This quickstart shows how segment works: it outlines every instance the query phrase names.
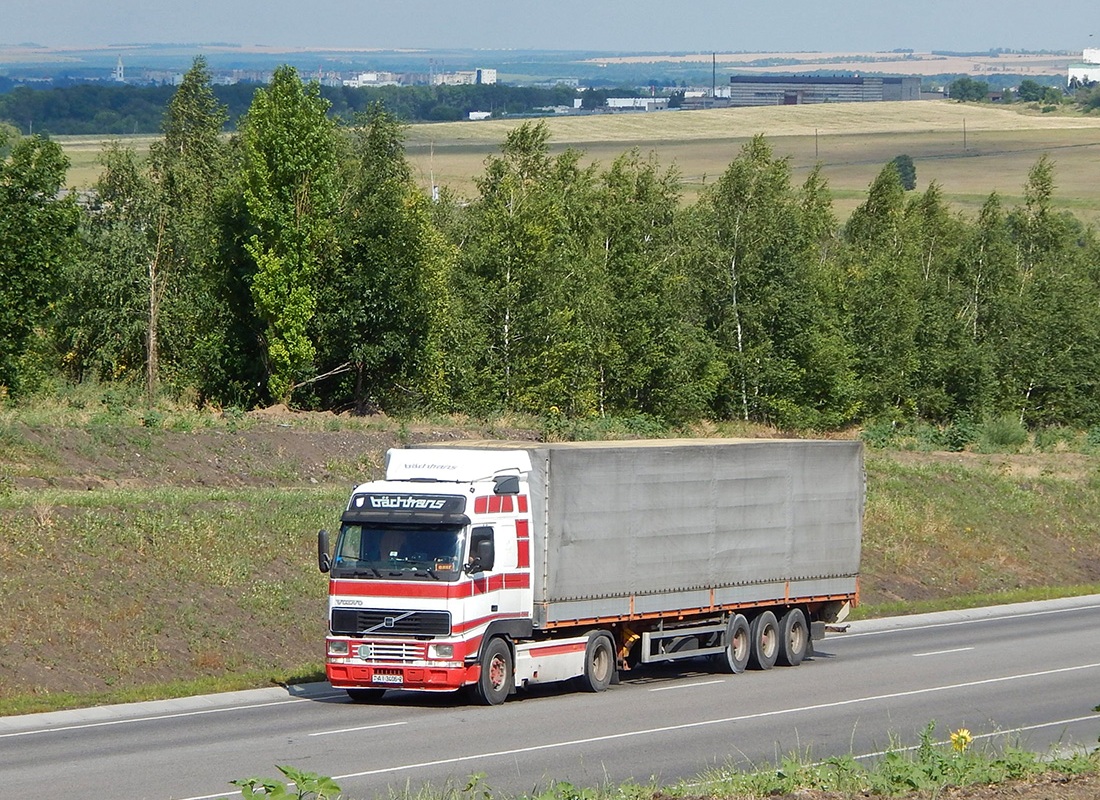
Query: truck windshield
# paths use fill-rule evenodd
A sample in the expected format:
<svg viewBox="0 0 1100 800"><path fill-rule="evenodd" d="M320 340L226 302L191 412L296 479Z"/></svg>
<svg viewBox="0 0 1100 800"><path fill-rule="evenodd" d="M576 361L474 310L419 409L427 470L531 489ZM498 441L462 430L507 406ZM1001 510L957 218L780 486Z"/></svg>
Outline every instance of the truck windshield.
<svg viewBox="0 0 1100 800"><path fill-rule="evenodd" d="M428 580L457 581L461 574L460 566L464 540L463 528L459 526L405 526L390 524L347 523L342 526L337 543L331 571L332 577L380 578L390 580Z"/></svg>

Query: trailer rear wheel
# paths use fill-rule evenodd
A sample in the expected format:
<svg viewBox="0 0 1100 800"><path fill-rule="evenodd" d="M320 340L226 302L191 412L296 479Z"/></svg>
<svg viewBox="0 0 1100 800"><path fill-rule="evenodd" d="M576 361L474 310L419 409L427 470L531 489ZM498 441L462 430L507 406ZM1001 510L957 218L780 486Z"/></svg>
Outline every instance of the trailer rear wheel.
<svg viewBox="0 0 1100 800"><path fill-rule="evenodd" d="M502 638L497 637L490 640L484 647L480 657L480 676L474 687L474 694L478 701L486 705L496 705L504 702L511 692L514 675L511 649Z"/></svg>
<svg viewBox="0 0 1100 800"><path fill-rule="evenodd" d="M357 703L364 703L373 702L381 699L386 690L377 688L349 688L345 690L351 700Z"/></svg>
<svg viewBox="0 0 1100 800"><path fill-rule="evenodd" d="M591 692L603 692L612 682L615 675L615 661L614 648L610 636L604 631L591 636L586 648L584 667L584 673L579 679L580 686L583 690Z"/></svg>
<svg viewBox="0 0 1100 800"><path fill-rule="evenodd" d="M771 669L776 663L780 648L780 639L777 620L773 612L769 610L761 613L753 619L750 625L752 644L749 663L753 668L764 670Z"/></svg>
<svg viewBox="0 0 1100 800"><path fill-rule="evenodd" d="M714 659L720 671L731 674L738 674L744 671L749 661L752 642L748 620L741 614L735 614L730 617L725 634L725 648L723 652L716 655Z"/></svg>
<svg viewBox="0 0 1100 800"><path fill-rule="evenodd" d="M780 638L777 663L783 666L798 666L807 654L810 638L805 616L801 609L793 608L786 612L780 620L779 624Z"/></svg>

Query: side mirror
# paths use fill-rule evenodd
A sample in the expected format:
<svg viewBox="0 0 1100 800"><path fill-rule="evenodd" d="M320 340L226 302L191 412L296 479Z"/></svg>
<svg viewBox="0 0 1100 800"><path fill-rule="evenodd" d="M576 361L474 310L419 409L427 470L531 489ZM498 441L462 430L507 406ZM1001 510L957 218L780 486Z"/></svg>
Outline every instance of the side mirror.
<svg viewBox="0 0 1100 800"><path fill-rule="evenodd" d="M327 530L321 529L318 533L318 567L321 573L328 573L331 567L329 552L329 536Z"/></svg>
<svg viewBox="0 0 1100 800"><path fill-rule="evenodd" d="M466 566L465 571L469 574L484 571L492 570L494 563L494 546L492 540L488 539L480 539L476 544L471 562Z"/></svg>

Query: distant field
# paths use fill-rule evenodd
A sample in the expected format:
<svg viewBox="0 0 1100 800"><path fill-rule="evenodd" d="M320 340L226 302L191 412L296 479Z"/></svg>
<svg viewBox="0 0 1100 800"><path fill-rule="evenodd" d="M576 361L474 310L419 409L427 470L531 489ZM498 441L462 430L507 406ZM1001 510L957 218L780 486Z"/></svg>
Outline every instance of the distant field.
<svg viewBox="0 0 1100 800"><path fill-rule="evenodd" d="M756 133L765 134L777 155L790 157L795 180L800 180L819 162L834 194L837 214L843 219L864 198L867 187L885 163L900 154L911 155L917 168L918 191L935 179L955 208L973 214L994 190L1008 206L1020 201L1027 172L1046 153L1056 164L1056 203L1090 224L1100 224L1100 116L1086 117L937 101L725 109L708 111L616 114L546 118L555 151L571 146L584 152L587 160L606 164L632 148L655 154L662 167L677 167L684 181L686 198L691 200L706 183L713 182L737 155L744 143ZM498 153L507 132L523 120L503 120L413 125L408 129L406 150L419 182L427 191L433 181L465 197L475 194L474 182L489 155ZM99 171L95 161L105 137L57 137L73 161L69 182L78 187L88 187ZM152 137L127 137L123 140L144 152Z"/></svg>
<svg viewBox="0 0 1100 800"><path fill-rule="evenodd" d="M152 142L156 140L156 136L104 136L59 136L53 137L63 148L71 163L68 175L69 185L78 189L88 189L96 180L101 170L98 160L105 143L112 141L131 146L140 154L146 155Z"/></svg>
<svg viewBox="0 0 1100 800"><path fill-rule="evenodd" d="M735 67L739 72L773 73L779 70L804 74L824 70L927 76L965 74L980 78L999 74L1046 76L1052 75L1065 76L1069 66L1080 54L1052 54L1006 53L962 56L915 52L866 52L719 53L713 55L714 62L725 68ZM609 64L711 64L712 53L692 53L688 54L652 54L591 59L594 63Z"/></svg>
<svg viewBox="0 0 1100 800"><path fill-rule="evenodd" d="M1009 205L1021 200L1028 171L1045 152L1056 162L1056 202L1089 223L1100 224L1100 117L1043 114L990 106L965 105L943 101L908 102L724 109L707 111L617 114L547 118L553 148L575 147L603 165L632 148L655 154L663 167L676 166L684 180L687 198L691 199L704 184L716 180L752 136L763 132L777 155L790 157L795 180L800 180L819 162L833 192L838 215L844 218L864 197L867 188L884 164L900 154L909 154L916 164L919 191L934 180L940 184L948 200L965 213L976 211L993 190ZM515 119L411 126L405 147L421 184L427 188L434 181L468 197L475 192L472 178L481 173L486 156L497 153L507 131L521 123Z"/></svg>

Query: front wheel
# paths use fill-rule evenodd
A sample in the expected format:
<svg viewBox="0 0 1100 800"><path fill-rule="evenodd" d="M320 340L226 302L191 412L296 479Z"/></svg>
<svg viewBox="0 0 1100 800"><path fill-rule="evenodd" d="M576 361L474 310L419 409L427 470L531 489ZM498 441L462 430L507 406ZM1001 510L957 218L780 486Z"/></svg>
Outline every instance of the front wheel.
<svg viewBox="0 0 1100 800"><path fill-rule="evenodd" d="M586 647L584 673L579 679L582 690L593 692L601 692L607 689L614 679L615 671L615 660L613 644L608 634L604 633L592 635Z"/></svg>
<svg viewBox="0 0 1100 800"><path fill-rule="evenodd" d="M512 653L507 643L501 638L497 637L490 640L484 647L480 657L480 675L474 689L475 698L484 705L495 705L503 703L511 692L514 679Z"/></svg>

